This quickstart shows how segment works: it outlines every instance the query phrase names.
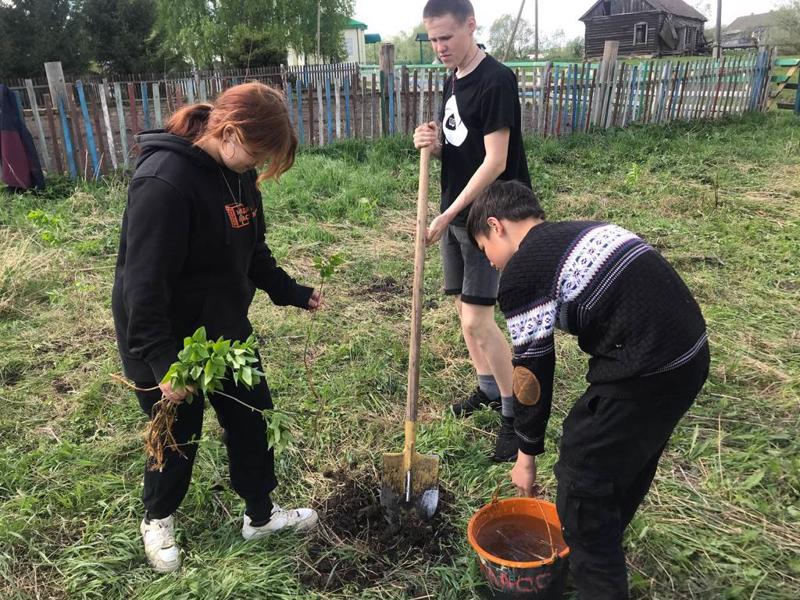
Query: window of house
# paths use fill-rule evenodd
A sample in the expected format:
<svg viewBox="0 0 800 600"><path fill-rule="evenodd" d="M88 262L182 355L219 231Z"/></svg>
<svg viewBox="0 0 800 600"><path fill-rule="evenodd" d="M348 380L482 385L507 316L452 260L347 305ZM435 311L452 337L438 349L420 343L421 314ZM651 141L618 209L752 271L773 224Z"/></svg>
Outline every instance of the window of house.
<svg viewBox="0 0 800 600"><path fill-rule="evenodd" d="M684 48L690 49L694 47L695 43L695 28L687 27L685 30Z"/></svg>
<svg viewBox="0 0 800 600"><path fill-rule="evenodd" d="M648 29L648 23L639 23L635 25L634 42L635 45L647 45Z"/></svg>
<svg viewBox="0 0 800 600"><path fill-rule="evenodd" d="M604 1L603 4L603 15L605 16L609 16L612 14L611 5L611 1Z"/></svg>

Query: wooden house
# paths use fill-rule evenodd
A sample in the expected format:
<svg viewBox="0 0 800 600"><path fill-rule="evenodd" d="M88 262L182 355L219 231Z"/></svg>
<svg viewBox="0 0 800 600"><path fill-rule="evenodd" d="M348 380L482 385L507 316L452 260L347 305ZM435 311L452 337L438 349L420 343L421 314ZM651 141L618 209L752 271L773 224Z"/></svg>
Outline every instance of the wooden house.
<svg viewBox="0 0 800 600"><path fill-rule="evenodd" d="M580 20L585 23L585 51L588 58L602 56L605 42L610 40L619 42L619 54L623 56L654 56L695 54L705 45L704 28L707 20L705 16L682 0L598 0Z"/></svg>
<svg viewBox="0 0 800 600"><path fill-rule="evenodd" d="M754 48L777 43L788 37L781 25L778 10L766 13L739 17L726 27L722 36L722 44L724 48Z"/></svg>

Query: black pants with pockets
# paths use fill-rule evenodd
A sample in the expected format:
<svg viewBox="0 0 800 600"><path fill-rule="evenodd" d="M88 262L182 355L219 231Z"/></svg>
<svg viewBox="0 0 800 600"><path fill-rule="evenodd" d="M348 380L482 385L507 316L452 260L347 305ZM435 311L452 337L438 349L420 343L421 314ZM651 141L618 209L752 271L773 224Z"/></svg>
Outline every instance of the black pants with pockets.
<svg viewBox="0 0 800 600"><path fill-rule="evenodd" d="M565 540L570 548L570 573L581 600L625 600L629 598L625 555L623 549L623 533L649 490L660 458L677 423L693 403L707 376L709 356L707 349L681 370L691 382L676 394L668 390L643 397L619 399L610 394L598 394L590 387L575 404L564 421L559 460L555 468L558 483L556 504Z"/></svg>
<svg viewBox="0 0 800 600"><path fill-rule="evenodd" d="M211 394L209 400L224 431L223 436L228 455L231 484L236 493L245 500L247 513L253 521L269 520L272 503L269 495L277 485L274 469L274 454L267 446L266 425L261 415L224 396ZM197 393L190 405L186 400L179 405L173 429L175 439L184 456L165 448L165 463L162 472L145 469L143 499L148 518L164 518L176 511L188 491L198 444L202 431L204 398ZM272 398L264 379L250 390L236 386L229 380L224 382L223 392L235 397L258 410L273 409ZM161 398L160 391L136 392L142 410L150 417L154 406ZM147 389L156 383L137 383L137 387Z"/></svg>

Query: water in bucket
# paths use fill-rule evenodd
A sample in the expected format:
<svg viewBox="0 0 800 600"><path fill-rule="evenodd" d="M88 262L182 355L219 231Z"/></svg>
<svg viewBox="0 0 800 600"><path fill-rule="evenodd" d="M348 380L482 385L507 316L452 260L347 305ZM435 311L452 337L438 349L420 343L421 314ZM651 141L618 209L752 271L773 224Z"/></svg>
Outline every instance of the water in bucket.
<svg viewBox="0 0 800 600"><path fill-rule="evenodd" d="M542 539L539 532L542 528L541 520L531 516L523 515L504 515L486 523L476 536L478 543L487 553L505 560L517 562L529 562L549 559L554 553L549 539Z"/></svg>
<svg viewBox="0 0 800 600"><path fill-rule="evenodd" d="M491 597L497 600L558 600L562 597L567 573L566 562L569 550L562 536L556 509L552 503L532 498L511 498L503 500L494 501L480 509L471 519L467 531L469 542L478 555L480 570L486 579Z"/></svg>

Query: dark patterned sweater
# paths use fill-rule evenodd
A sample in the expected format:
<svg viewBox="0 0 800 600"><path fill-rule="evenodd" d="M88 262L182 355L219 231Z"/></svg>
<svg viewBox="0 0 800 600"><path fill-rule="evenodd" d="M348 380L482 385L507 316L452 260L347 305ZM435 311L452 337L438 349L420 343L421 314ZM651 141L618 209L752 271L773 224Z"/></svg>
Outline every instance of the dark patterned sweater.
<svg viewBox="0 0 800 600"><path fill-rule="evenodd" d="M514 368L527 368L538 380L541 390L539 401L530 406L515 402L515 426L523 453L534 455L544 452L544 435L550 412L555 362L554 332L556 328L577 336L580 348L590 356L586 379L598 393L606 393L616 398L629 398L664 389L678 391L681 384L680 369L692 361L707 344L706 326L699 307L681 278L662 256L634 234L616 225L596 222L576 221L572 222L545 222L531 229L505 268L500 282L499 301L512 339Z"/></svg>

